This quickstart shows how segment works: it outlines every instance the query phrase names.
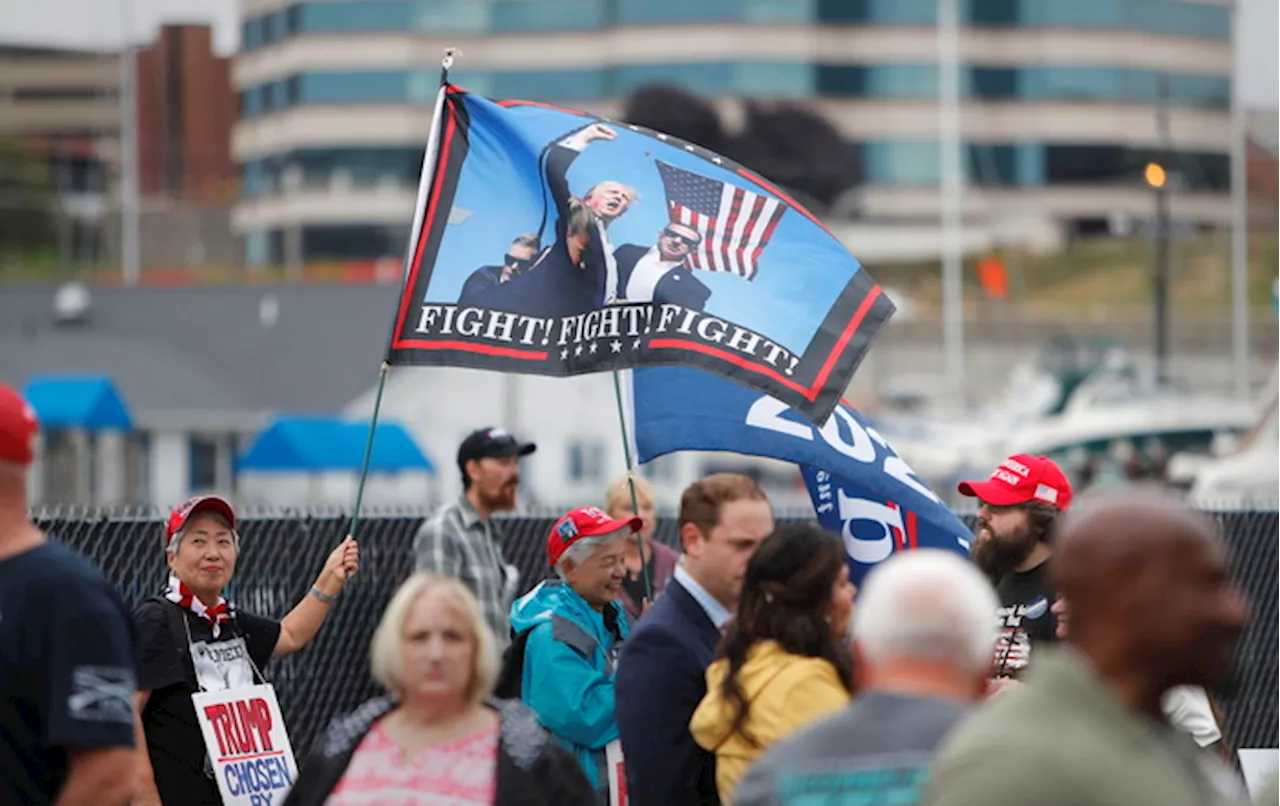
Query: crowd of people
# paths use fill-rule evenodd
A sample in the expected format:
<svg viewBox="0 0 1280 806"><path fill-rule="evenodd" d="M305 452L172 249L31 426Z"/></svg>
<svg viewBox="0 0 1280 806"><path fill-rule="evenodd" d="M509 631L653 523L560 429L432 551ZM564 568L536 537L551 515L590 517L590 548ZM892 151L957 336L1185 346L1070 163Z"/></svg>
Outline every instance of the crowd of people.
<svg viewBox="0 0 1280 806"><path fill-rule="evenodd" d="M1065 474L1045 457L1011 456L986 479L959 485L980 504L971 558L927 548L894 554L853 586L842 538L811 523L776 523L767 495L747 476L720 472L695 481L680 496L676 549L654 541L655 493L641 477L625 477L555 522L546 536L547 579L525 581L506 559L501 513L515 508L522 458L537 448L499 429L485 427L465 438L456 456L464 492L425 520L413 544L416 569L391 596L368 648L370 674L386 693L340 715L300 756L283 802L289 806L480 806L651 806L861 804L1126 804L1227 806L1252 802L1227 754L1210 695L1232 677L1233 649L1250 612L1228 573L1224 544L1210 521L1166 501L1142 496L1077 503ZM19 394L0 385L0 689L0 803L218 805L224 802L195 707L201 696L266 684L270 659L306 648L359 570L360 548L350 536L332 551L307 594L281 620L240 610L223 596L241 551L236 512L225 498L201 495L174 508L160 535L169 575L159 594L128 609L119 594L88 561L44 535L28 518L25 479L38 422ZM1274 775L1255 803L1280 800Z"/></svg>

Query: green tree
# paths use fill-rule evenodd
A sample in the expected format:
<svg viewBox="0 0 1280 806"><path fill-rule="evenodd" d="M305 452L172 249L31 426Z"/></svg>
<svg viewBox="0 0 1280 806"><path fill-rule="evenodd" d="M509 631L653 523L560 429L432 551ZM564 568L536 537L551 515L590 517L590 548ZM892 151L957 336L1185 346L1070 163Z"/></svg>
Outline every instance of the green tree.
<svg viewBox="0 0 1280 806"><path fill-rule="evenodd" d="M0 137L0 254L18 256L55 248L57 234L57 199L50 162L18 139Z"/></svg>

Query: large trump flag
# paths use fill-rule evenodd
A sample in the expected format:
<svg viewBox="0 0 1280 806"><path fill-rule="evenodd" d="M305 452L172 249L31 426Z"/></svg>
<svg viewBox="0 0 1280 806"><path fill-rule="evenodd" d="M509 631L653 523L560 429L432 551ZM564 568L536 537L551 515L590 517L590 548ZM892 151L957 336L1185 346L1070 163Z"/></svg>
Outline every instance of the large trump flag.
<svg viewBox="0 0 1280 806"><path fill-rule="evenodd" d="M825 421L893 306L845 247L810 213L767 180L717 154L654 131L531 102L487 100L449 84L437 100L436 126L427 150L404 283L387 357L389 364L449 365L558 376L655 365L683 365L703 368L776 397L815 421Z"/></svg>

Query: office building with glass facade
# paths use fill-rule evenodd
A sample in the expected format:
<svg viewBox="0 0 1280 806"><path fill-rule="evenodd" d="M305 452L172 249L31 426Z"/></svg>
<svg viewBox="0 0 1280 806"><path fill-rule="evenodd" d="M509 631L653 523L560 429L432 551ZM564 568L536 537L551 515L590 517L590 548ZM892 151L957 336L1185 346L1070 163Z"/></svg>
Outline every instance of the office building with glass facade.
<svg viewBox="0 0 1280 806"><path fill-rule="evenodd" d="M875 221L936 221L940 213L937 0L242 0L242 47L233 72L241 109L232 145L243 183L234 219L250 264L399 256L404 249L443 48L458 45L464 54L450 76L456 84L488 97L538 100L617 117L629 92L650 83L677 84L731 112L740 98L803 100L832 122L859 157L863 179L844 213ZM1023 221L1068 232L1095 229L1118 216L1147 217L1153 205L1141 171L1162 149L1157 107L1167 105L1169 144L1177 151L1173 215L1206 226L1229 221L1229 109L1232 57L1230 0L960 0L961 129L966 222Z"/></svg>

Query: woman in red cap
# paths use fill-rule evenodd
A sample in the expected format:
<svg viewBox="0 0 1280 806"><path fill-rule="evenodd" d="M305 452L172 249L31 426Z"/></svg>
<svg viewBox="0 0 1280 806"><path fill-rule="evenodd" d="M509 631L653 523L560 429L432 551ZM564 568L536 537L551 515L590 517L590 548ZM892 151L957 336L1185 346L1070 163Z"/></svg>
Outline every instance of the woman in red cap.
<svg viewBox="0 0 1280 806"><path fill-rule="evenodd" d="M137 703L148 753L139 753L139 794L135 804L221 806L222 802L190 695L241 687L264 683L261 670L271 658L301 650L317 633L347 580L359 569L357 543L349 536L330 554L307 596L280 621L239 611L221 595L234 573L240 548L234 509L228 501L216 496L200 496L185 501L170 514L164 533L164 548L170 573L163 595L143 601L134 612L138 682Z"/></svg>
<svg viewBox="0 0 1280 806"><path fill-rule="evenodd" d="M608 781L606 766L607 746L619 739L615 708L614 679L617 656L630 628L618 599L626 571L625 560L630 538L643 526L640 517L614 518L596 507L581 507L566 514L552 527L547 544L548 563L556 569L559 579L542 583L512 605L510 622L518 638L509 651L513 659L523 656L518 696L538 714L539 722L573 752L602 803L607 799Z"/></svg>

